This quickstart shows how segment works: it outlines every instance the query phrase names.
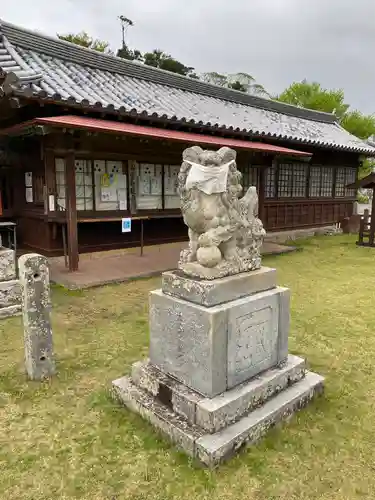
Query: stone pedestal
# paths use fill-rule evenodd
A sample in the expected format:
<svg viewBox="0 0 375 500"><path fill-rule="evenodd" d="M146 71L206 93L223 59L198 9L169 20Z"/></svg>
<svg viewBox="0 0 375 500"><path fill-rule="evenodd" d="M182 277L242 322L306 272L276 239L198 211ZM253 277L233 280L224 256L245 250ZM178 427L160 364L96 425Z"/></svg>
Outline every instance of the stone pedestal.
<svg viewBox="0 0 375 500"><path fill-rule="evenodd" d="M162 289L150 293L150 360L133 364L132 375L113 381L113 391L117 399L144 417L169 436L178 446L208 466L215 466L246 443L254 443L272 426L306 404L323 387L323 377L307 371L304 359L288 355L289 311L289 290L276 286L276 273L274 269L262 268L258 271L214 280L199 280L188 277L179 271L163 273Z"/></svg>
<svg viewBox="0 0 375 500"><path fill-rule="evenodd" d="M19 280L16 279L16 271L15 254L14 250L8 249L0 246L0 319L21 314L21 290Z"/></svg>

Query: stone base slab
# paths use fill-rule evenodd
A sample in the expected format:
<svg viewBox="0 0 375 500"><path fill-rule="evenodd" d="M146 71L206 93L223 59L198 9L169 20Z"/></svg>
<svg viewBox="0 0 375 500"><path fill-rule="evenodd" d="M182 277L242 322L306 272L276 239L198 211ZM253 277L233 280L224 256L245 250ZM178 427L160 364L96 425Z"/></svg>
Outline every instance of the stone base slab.
<svg viewBox="0 0 375 500"><path fill-rule="evenodd" d="M136 386L152 395L167 406L175 413L183 417L191 424L196 424L207 432L213 433L237 421L245 414L253 410L292 384L304 378L306 367L305 360L290 354L287 361L283 368L275 368L268 370L255 378L211 399L204 397L173 378L166 375L147 361L134 363L132 369L132 380Z"/></svg>
<svg viewBox="0 0 375 500"><path fill-rule="evenodd" d="M189 423L186 419L176 413L151 394L135 385L129 377L124 377L112 382L113 395L116 399L133 411L139 414L162 432L168 436L170 440L189 455L197 459L206 466L213 467L228 459L244 445L253 444L262 438L272 426L288 418L295 412L303 407L317 394L322 392L324 379L319 375L308 371L306 376L281 392L236 422L215 433L210 434L196 424Z"/></svg>
<svg viewBox="0 0 375 500"><path fill-rule="evenodd" d="M221 278L214 280L209 280L193 278L186 275L179 270L162 273L162 292L206 307L210 307L221 304L257 293L266 291L276 287L276 270L271 268L262 267L261 269L254 271Z"/></svg>

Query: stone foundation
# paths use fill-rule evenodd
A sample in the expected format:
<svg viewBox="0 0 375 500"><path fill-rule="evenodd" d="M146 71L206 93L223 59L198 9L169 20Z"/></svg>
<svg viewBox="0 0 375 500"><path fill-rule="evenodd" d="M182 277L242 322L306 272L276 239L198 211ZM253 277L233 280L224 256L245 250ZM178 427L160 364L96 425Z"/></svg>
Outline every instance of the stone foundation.
<svg viewBox="0 0 375 500"><path fill-rule="evenodd" d="M188 454L210 467L218 465L244 445L255 443L273 426L307 404L314 395L322 391L324 378L307 370L304 359L288 354L289 312L289 290L276 286L276 273L274 269L262 268L258 271L215 280L196 280L178 271L163 273L162 289L150 293L150 360L133 364L131 377L123 377L113 382L113 394L116 399L149 421Z"/></svg>
<svg viewBox="0 0 375 500"><path fill-rule="evenodd" d="M19 281L16 278L16 271L15 254L14 250L8 249L1 247L0 250L0 319L21 314L21 289Z"/></svg>
<svg viewBox="0 0 375 500"><path fill-rule="evenodd" d="M325 226L313 228L299 229L282 231L278 232L270 232L266 234L264 241L272 242L280 244L300 239L311 238L315 236L328 235L341 234L342 231L334 225L330 226Z"/></svg>
<svg viewBox="0 0 375 500"><path fill-rule="evenodd" d="M229 458L243 445L257 443L272 426L286 419L296 411L306 406L311 399L323 390L323 377L306 370L304 360L290 355L284 368L273 368L257 377L213 398L206 398L172 378L167 376L148 363L136 364L131 377L123 377L113 382L113 395L121 403L147 420L168 437L178 447L207 466L214 467Z"/></svg>

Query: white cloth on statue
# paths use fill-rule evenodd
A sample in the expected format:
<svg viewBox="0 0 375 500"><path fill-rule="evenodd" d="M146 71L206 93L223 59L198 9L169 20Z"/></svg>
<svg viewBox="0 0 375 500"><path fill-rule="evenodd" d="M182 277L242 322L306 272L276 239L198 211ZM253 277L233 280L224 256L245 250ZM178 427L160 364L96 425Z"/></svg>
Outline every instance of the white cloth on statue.
<svg viewBox="0 0 375 500"><path fill-rule="evenodd" d="M235 160L232 160L224 165L216 166L206 166L185 160L191 167L186 180L186 189L190 189L194 187L203 192L209 195L215 193L224 193L227 189L227 182L229 167Z"/></svg>

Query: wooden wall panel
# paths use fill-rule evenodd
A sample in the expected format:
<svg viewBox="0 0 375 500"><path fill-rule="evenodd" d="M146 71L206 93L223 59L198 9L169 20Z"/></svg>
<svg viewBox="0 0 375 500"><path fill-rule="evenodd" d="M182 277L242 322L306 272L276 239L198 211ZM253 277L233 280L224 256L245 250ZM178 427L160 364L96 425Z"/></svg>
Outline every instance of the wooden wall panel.
<svg viewBox="0 0 375 500"><path fill-rule="evenodd" d="M314 201L310 200L298 201L266 202L264 206L264 222L265 228L269 231L299 228L337 223L343 218L352 214L353 210L353 202L349 200L330 200Z"/></svg>

